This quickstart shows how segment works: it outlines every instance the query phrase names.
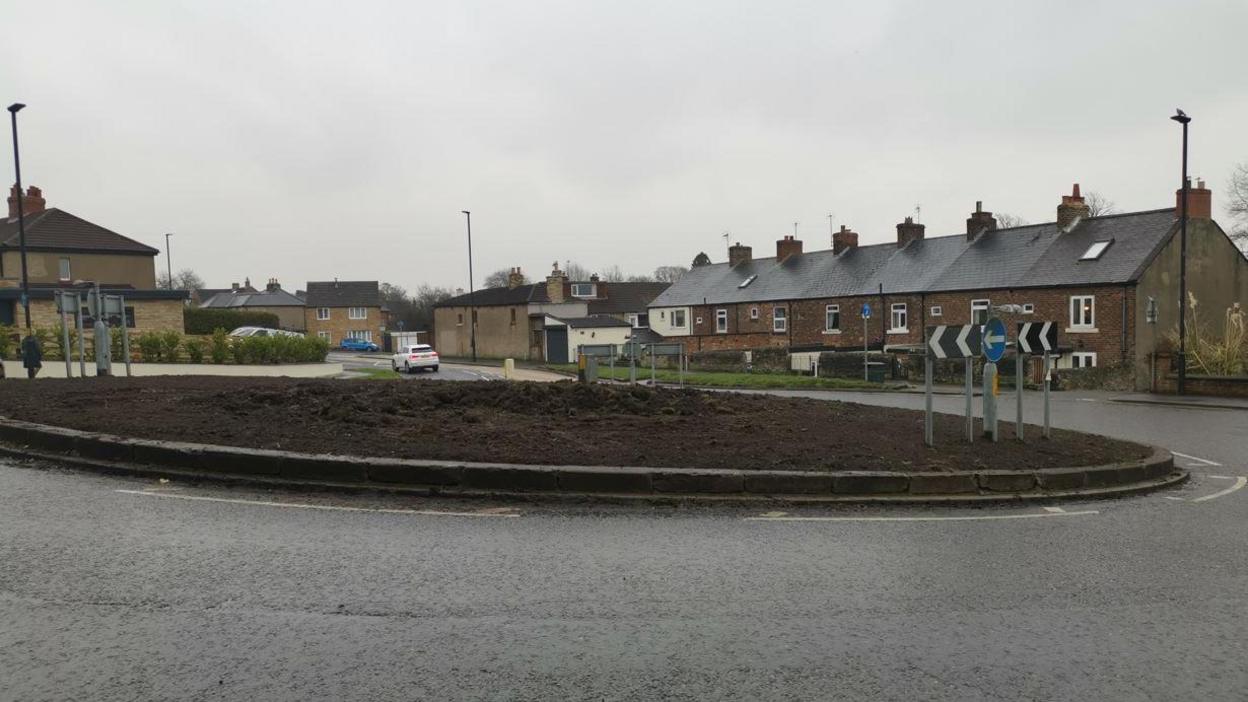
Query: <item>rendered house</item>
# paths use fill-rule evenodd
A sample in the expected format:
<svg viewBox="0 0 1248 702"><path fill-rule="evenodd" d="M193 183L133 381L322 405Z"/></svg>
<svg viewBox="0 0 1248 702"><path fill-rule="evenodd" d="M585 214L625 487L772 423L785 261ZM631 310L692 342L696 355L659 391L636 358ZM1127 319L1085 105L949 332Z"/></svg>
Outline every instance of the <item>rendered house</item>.
<svg viewBox="0 0 1248 702"><path fill-rule="evenodd" d="M544 282L525 284L519 268L512 269L508 286L484 289L450 298L434 307L434 346L445 356L468 356L472 353L470 317L474 310L477 318L476 339L478 356L492 358L510 358L564 362L560 349L571 349L569 360L574 359L576 343L623 343L615 341L597 341L600 334L624 338L646 329L649 324L647 305L667 287L667 283L606 282L593 275L588 281L571 281L556 265ZM592 329L581 342L577 329Z"/></svg>
<svg viewBox="0 0 1248 702"><path fill-rule="evenodd" d="M155 259L159 250L112 231L57 208L48 208L40 189L32 186L21 199L24 210L31 319L33 327L51 329L61 323L55 306L54 291L58 289L81 288L83 292L98 285L104 293L125 296L128 327L136 331L183 330L183 308L189 292L182 290L157 289ZM0 324L22 326L24 322L21 301L21 263L18 220L18 192L14 185L8 198L9 216L0 223Z"/></svg>
<svg viewBox="0 0 1248 702"><path fill-rule="evenodd" d="M663 337L684 342L689 351L731 348L785 347L794 350L862 350L864 342L864 305L871 307L865 326L867 346L876 349L919 347L929 325L983 322L998 305L1019 305L1019 314L998 314L1012 331L1019 321L1058 321L1061 346L1068 348L1057 367L1083 367L1126 363L1135 366L1137 388L1148 388L1150 356L1169 330L1178 328L1179 224L1176 207L1092 218L1076 184L1071 195L1063 196L1054 222L1003 229L980 206L971 214L964 233L928 239L923 225L907 219L898 225L896 242L859 247L858 234L843 227L832 235L832 249L805 253L801 242L787 236L776 243L776 257L753 259L749 246L731 246L728 263L695 267L650 304L650 327ZM1248 306L1248 261L1212 218L1211 194L1201 183L1189 191L1187 288L1207 313L1203 321L1219 332L1222 311L1236 301ZM1156 300L1157 323L1146 320L1150 299Z"/></svg>
<svg viewBox="0 0 1248 702"><path fill-rule="evenodd" d="M362 339L382 345L388 324L387 316L382 303L378 281L342 281L335 280L326 282L309 282L303 306L307 334L327 339L331 346L337 346L346 338Z"/></svg>

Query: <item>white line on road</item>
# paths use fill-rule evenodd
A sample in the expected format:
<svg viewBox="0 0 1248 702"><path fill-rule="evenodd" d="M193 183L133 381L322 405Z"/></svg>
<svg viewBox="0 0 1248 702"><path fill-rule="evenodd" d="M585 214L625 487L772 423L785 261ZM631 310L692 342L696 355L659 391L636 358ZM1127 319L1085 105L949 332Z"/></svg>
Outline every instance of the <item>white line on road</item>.
<svg viewBox="0 0 1248 702"><path fill-rule="evenodd" d="M1054 513L1064 513L1065 511L1063 508L1054 506L1046 506L1042 508L1047 512Z"/></svg>
<svg viewBox="0 0 1248 702"><path fill-rule="evenodd" d="M1222 464L1216 462L1201 458L1177 452L1171 452L1174 456L1178 456L1186 459L1193 460L1205 465L1217 466L1221 466Z"/></svg>
<svg viewBox="0 0 1248 702"><path fill-rule="evenodd" d="M1083 516L1100 514L1096 509L1072 512L1052 512L1006 515L964 516L942 517L933 516L929 517L797 517L793 516L775 517L745 517L745 521L803 521L826 522L918 522L941 521L980 521Z"/></svg>
<svg viewBox="0 0 1248 702"><path fill-rule="evenodd" d="M427 516L483 517L488 518L513 518L521 516L515 513L502 513L491 510L485 510L478 512L456 512L446 511L369 508L260 501L160 493L136 490L125 490L119 489L114 492L133 495L235 504L274 507L356 512L365 512Z"/></svg>
<svg viewBox="0 0 1248 702"><path fill-rule="evenodd" d="M1227 479L1235 479L1235 484L1231 487L1226 489L1212 494L1193 499L1192 502L1201 502L1210 500L1233 493L1248 485L1248 477L1243 477L1233 478L1226 476L1208 476L1213 477Z"/></svg>
<svg viewBox="0 0 1248 702"><path fill-rule="evenodd" d="M1162 497L1165 499L1176 501L1185 501L1185 499L1180 497L1167 495Z"/></svg>

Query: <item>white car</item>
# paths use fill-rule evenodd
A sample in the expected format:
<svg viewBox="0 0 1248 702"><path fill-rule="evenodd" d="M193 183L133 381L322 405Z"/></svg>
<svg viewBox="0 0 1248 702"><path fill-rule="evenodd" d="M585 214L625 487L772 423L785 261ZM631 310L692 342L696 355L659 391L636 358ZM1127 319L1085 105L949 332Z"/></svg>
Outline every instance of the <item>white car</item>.
<svg viewBox="0 0 1248 702"><path fill-rule="evenodd" d="M400 347L397 353L392 356L392 369L396 371L403 370L409 373L414 373L423 368L428 368L435 372L439 369L439 355L432 347L426 344L419 344Z"/></svg>
<svg viewBox="0 0 1248 702"><path fill-rule="evenodd" d="M290 331L259 327L244 326L235 329L229 332L228 336L240 338L244 338L252 336L282 336L303 337L304 334Z"/></svg>

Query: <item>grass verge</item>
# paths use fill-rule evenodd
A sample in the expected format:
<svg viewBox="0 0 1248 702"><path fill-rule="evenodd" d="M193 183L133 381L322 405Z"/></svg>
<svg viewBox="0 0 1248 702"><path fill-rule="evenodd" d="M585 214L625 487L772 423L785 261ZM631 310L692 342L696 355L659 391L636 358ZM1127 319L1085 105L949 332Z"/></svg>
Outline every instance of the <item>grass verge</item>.
<svg viewBox="0 0 1248 702"><path fill-rule="evenodd" d="M349 371L365 376L361 380L396 380L400 379L400 374L390 369L382 368L356 368Z"/></svg>
<svg viewBox="0 0 1248 702"><path fill-rule="evenodd" d="M894 390L905 386L898 384L883 384L843 378L824 378L776 373L746 373L693 371L683 374L686 385L706 387L760 389L849 389ZM609 367L599 367L599 377L603 379L628 380L628 368L617 365L613 373ZM655 371L655 379L661 383L677 383L680 379L677 370L659 369ZM575 375L577 369L574 364L547 366L551 370ZM638 381L648 380L651 376L649 368L637 368Z"/></svg>

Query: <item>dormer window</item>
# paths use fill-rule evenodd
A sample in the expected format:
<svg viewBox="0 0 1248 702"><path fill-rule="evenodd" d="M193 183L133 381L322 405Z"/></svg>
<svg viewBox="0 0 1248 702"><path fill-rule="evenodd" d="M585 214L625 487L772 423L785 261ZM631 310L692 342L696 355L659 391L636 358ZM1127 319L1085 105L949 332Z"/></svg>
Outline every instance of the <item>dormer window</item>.
<svg viewBox="0 0 1248 702"><path fill-rule="evenodd" d="M1079 260L1084 261L1096 260L1100 258L1107 249L1113 243L1113 239L1108 240L1095 241L1084 253Z"/></svg>
<svg viewBox="0 0 1248 702"><path fill-rule="evenodd" d="M757 278L757 274L752 274L748 278L738 285L738 288L741 289L745 288L751 284Z"/></svg>
<svg viewBox="0 0 1248 702"><path fill-rule="evenodd" d="M596 297L596 285L592 283L573 283L571 286L571 294L573 297L584 298L592 298Z"/></svg>

